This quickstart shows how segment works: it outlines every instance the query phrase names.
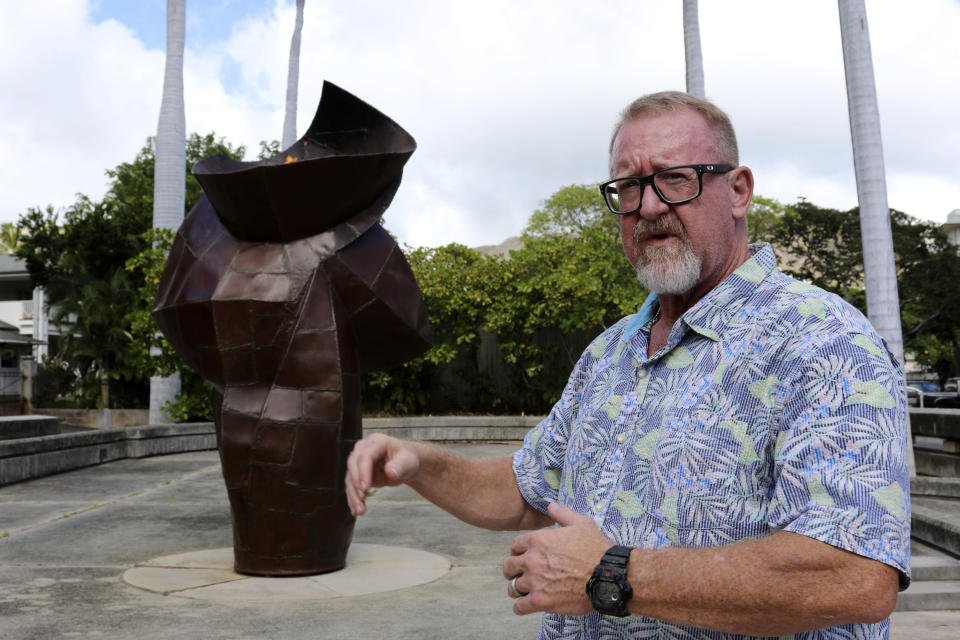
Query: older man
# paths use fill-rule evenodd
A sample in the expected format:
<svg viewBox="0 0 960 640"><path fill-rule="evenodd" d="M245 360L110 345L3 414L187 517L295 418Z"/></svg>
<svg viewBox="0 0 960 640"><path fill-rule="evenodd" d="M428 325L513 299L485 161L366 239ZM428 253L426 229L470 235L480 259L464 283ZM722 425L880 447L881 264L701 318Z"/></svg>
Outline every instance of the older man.
<svg viewBox="0 0 960 640"><path fill-rule="evenodd" d="M365 491L374 486L405 483L467 523L493 529L542 529L516 537L503 568L516 614L544 611L540 638L728 638L787 635L815 629L803 638L885 638L898 589L909 584L909 495L905 462L905 396L900 366L862 315L837 297L781 274L769 245L747 245L746 215L753 189L753 173L739 164L735 134L727 116L712 104L679 92L645 95L627 107L616 128L610 154L610 181L600 186L608 207L618 215L625 254L651 294L637 314L623 319L594 340L578 362L558 403L512 458L466 459L424 444L373 436L357 444L348 465L347 493L354 514L365 513Z"/></svg>

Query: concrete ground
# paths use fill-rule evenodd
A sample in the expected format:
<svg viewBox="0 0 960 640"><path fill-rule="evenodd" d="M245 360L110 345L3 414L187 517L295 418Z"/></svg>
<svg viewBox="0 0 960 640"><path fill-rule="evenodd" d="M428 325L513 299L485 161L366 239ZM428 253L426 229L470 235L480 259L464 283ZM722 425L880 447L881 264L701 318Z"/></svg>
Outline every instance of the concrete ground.
<svg viewBox="0 0 960 640"><path fill-rule="evenodd" d="M467 526L429 504L406 488L380 489L372 499L369 513L358 521L354 542L427 551L450 560L451 569L432 582L380 593L306 600L275 599L199 600L173 591L167 595L129 585L122 577L129 569L163 556L232 546L229 509L215 451L119 461L0 488L0 639L13 640L59 638L152 639L165 638L240 639L411 639L536 638L538 616L515 617L501 575L501 562L515 533L483 531ZM956 640L960 635L960 611L895 612L892 637L898 640ZM473 455L509 453L511 445L459 445L449 446Z"/></svg>

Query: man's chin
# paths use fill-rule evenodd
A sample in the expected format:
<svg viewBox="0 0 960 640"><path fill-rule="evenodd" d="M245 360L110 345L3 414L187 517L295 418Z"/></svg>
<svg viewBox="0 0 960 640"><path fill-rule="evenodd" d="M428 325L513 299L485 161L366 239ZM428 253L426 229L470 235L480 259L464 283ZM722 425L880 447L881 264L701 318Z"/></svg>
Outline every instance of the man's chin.
<svg viewBox="0 0 960 640"><path fill-rule="evenodd" d="M682 245L678 246L671 246L669 243L662 246L656 246L644 245L638 252L637 267L647 269L645 270L666 271L675 268L681 261L683 250Z"/></svg>
<svg viewBox="0 0 960 640"><path fill-rule="evenodd" d="M695 287L699 279L701 266L700 261L694 258L692 262L687 263L683 260L639 260L634 269L637 277L644 287L661 295L680 295L688 292Z"/></svg>

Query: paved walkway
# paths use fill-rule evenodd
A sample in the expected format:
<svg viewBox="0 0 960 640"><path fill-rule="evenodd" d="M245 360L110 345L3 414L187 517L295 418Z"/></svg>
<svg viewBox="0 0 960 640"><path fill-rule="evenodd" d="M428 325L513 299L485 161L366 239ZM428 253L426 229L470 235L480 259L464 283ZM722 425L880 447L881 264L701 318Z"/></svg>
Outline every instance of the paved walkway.
<svg viewBox="0 0 960 640"><path fill-rule="evenodd" d="M156 592L132 586L122 579L127 570L164 556L219 549L232 545L228 505L215 452L199 452L111 463L0 488L0 639L26 640L54 638L153 639L182 638L223 639L423 639L536 638L538 616L514 617L501 574L501 561L515 533L482 531L462 524L403 487L380 490L371 500L371 511L358 521L354 542L430 552L447 559L452 567L436 580L391 591L311 600L275 598L197 599L176 590ZM960 635L960 611L904 612L893 614L893 638L900 640L956 640ZM505 445L451 445L470 454L506 453L513 449Z"/></svg>

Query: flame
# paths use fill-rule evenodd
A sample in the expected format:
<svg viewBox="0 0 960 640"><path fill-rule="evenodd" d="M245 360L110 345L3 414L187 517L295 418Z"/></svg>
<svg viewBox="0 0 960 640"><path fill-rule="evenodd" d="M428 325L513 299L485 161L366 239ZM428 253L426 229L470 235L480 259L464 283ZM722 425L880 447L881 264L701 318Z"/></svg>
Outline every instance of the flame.
<svg viewBox="0 0 960 640"><path fill-rule="evenodd" d="M284 161L284 164L288 164L291 163L296 162L299 160L291 155L287 155Z"/></svg>

